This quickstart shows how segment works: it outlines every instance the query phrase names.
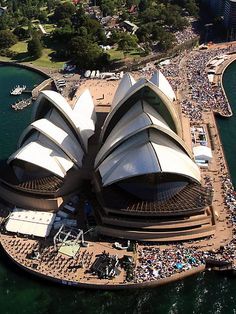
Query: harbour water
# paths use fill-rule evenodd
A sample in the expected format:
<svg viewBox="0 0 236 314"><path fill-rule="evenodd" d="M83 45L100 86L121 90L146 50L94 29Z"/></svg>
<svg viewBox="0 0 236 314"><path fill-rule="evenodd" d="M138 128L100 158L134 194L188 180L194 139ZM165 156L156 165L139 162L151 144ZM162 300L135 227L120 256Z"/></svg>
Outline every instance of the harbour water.
<svg viewBox="0 0 236 314"><path fill-rule="evenodd" d="M110 292L81 290L70 287L58 286L31 276L13 265L4 254L0 252L0 313L7 314L24 313L28 314L65 313L94 313L105 314L110 313L114 314L137 313L194 313L199 314L204 313L236 313L236 278L229 278L210 272L197 275L175 283L153 289L130 291L120 291ZM15 150L18 137L23 129L28 123L30 119L30 107L20 111L15 111L10 108L10 104L16 99L8 94L14 85L23 84L30 88L44 80L41 76L33 72L13 67L0 68L0 160L3 161ZM235 162L236 150L235 142L236 138L236 63L233 63L226 71L224 77L224 86L232 108L235 112L233 117L229 119L218 119L218 125L234 184L236 184L236 166Z"/></svg>
<svg viewBox="0 0 236 314"><path fill-rule="evenodd" d="M27 89L33 89L34 86L39 84L46 78L41 75L35 72L27 70L28 69L12 66L1 66L0 69L0 137L0 161L4 160L15 150L19 134L26 126L30 120L31 108L26 108L21 111L15 111L11 108L11 104L18 100L31 97L29 94L22 94L18 96L11 96L10 91L17 85L26 85Z"/></svg>

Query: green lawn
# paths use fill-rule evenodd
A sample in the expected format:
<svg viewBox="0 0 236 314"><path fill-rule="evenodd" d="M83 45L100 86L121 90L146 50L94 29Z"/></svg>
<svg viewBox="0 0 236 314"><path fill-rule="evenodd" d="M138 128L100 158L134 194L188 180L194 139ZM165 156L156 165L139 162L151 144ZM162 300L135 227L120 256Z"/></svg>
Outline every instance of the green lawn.
<svg viewBox="0 0 236 314"><path fill-rule="evenodd" d="M113 61L118 61L126 58L133 59L139 59L141 56L141 51L138 49L131 50L127 52L124 52L116 49L112 49L108 51L108 53L110 56L110 60Z"/></svg>
<svg viewBox="0 0 236 314"><path fill-rule="evenodd" d="M62 61L58 62L53 61L53 60L50 55L54 52L53 50L48 48L45 48L44 47L42 56L38 59L33 61L31 61L31 63L37 66L51 68L55 68L59 69L62 68L62 67L65 62Z"/></svg>
<svg viewBox="0 0 236 314"><path fill-rule="evenodd" d="M110 60L113 61L120 60L124 58L124 53L121 51L114 49L110 49L108 52L108 53L110 56Z"/></svg>
<svg viewBox="0 0 236 314"><path fill-rule="evenodd" d="M42 25L48 34L49 33L51 32L54 31L56 26L53 24L42 24Z"/></svg>
<svg viewBox="0 0 236 314"><path fill-rule="evenodd" d="M24 41L20 41L14 45L10 48L10 50L18 53L27 53L27 43Z"/></svg>
<svg viewBox="0 0 236 314"><path fill-rule="evenodd" d="M54 50L49 48L44 48L43 51L42 55L39 59L35 60L33 60L28 56L27 49L27 42L23 41L21 41L11 47L10 50L16 53L15 57L11 58L0 56L0 60L3 61L9 61L24 62L28 62L36 66L50 68L54 68L59 69L63 67L64 61L62 61L58 62L53 60L52 56L54 52Z"/></svg>

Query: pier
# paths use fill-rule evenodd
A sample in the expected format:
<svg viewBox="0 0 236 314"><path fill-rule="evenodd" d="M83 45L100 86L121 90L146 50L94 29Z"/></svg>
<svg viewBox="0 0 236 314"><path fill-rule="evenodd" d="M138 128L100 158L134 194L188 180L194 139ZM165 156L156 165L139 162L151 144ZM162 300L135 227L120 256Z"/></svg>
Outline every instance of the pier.
<svg viewBox="0 0 236 314"><path fill-rule="evenodd" d="M50 90L49 85L50 87L53 82L53 80L54 79L50 78L48 79L47 79L37 86L31 91L32 95L32 98L35 99L37 98L41 90L49 88Z"/></svg>

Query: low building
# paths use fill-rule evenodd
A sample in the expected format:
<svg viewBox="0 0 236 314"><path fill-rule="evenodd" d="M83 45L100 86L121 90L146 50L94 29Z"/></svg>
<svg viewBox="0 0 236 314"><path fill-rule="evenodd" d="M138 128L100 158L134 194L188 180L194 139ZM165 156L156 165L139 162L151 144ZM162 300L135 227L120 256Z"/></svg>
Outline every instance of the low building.
<svg viewBox="0 0 236 314"><path fill-rule="evenodd" d="M134 33L138 30L138 26L135 24L129 21L125 20L122 24L122 26L124 26L126 30L132 34L136 34Z"/></svg>

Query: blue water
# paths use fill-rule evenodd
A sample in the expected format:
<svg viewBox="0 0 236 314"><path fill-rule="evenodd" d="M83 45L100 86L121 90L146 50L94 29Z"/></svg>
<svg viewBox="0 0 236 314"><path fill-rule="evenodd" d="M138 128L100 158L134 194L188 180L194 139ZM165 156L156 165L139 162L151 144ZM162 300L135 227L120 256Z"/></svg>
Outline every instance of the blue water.
<svg viewBox="0 0 236 314"><path fill-rule="evenodd" d="M45 78L41 75L35 72L31 71L25 69L12 66L1 66L0 69L0 130L1 134L0 143L0 160L3 160L9 157L10 154L14 152L21 131L26 127L30 120L31 108L29 107L21 111L14 111L10 105L20 99L27 98L31 95L27 94L23 94L19 96L11 96L10 93L14 86L19 85L26 85L28 89L32 89L36 85L40 84Z"/></svg>
<svg viewBox="0 0 236 314"><path fill-rule="evenodd" d="M220 118L217 120L218 128L220 132L222 142L227 159L228 164L233 182L236 188L236 164L235 160L236 152L236 62L233 62L226 70L223 77L224 88L228 99L230 104L233 111L233 116L229 119Z"/></svg>
<svg viewBox="0 0 236 314"><path fill-rule="evenodd" d="M236 278L229 278L209 272L200 274L175 283L153 289L130 291L120 291L110 292L81 290L69 287L60 286L32 277L25 272L20 270L7 259L5 255L0 252L0 314L20 314L24 313L31 314L58 313L94 313L103 314L111 313L115 314L136 313L168 313L172 314L179 313L194 313L198 314L205 313L221 313L225 314L236 313ZM24 84L30 87L42 81L41 76L33 72L12 67L0 68L0 160L4 160L15 150L18 137L23 129L29 123L31 108L15 113L8 105L15 99L8 95L15 84ZM236 154L236 115L231 118L218 120L218 124L221 134L227 159L234 182L236 182L236 167L234 162ZM236 62L229 67L224 76L224 86L233 109L236 113Z"/></svg>

